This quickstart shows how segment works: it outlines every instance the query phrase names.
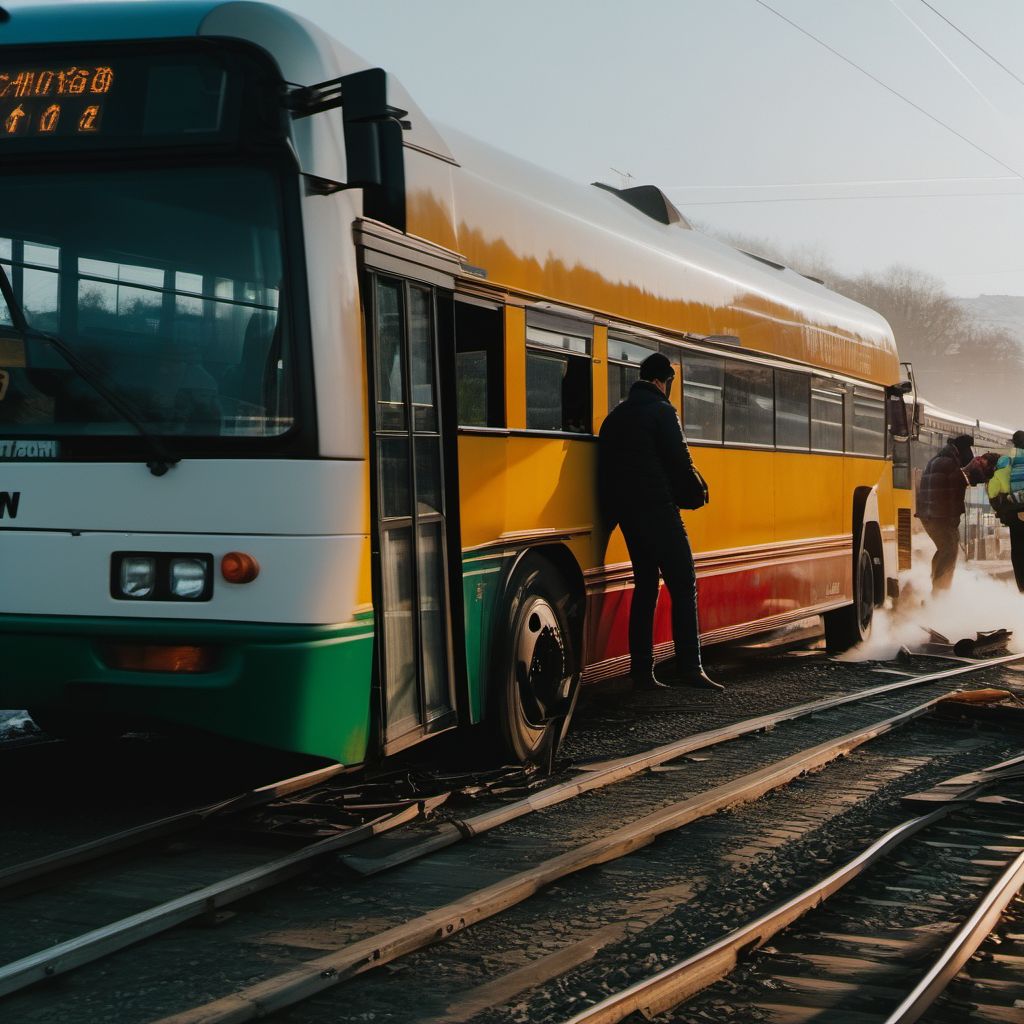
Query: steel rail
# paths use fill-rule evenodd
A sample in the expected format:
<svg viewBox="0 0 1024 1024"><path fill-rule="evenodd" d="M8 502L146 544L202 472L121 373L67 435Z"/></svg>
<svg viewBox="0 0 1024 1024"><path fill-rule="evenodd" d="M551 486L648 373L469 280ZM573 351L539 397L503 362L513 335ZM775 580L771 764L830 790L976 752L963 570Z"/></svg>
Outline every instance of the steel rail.
<svg viewBox="0 0 1024 1024"><path fill-rule="evenodd" d="M1021 778L1024 774L1024 755L1019 755L994 765L945 780L925 791L904 796L902 800L903 804L910 806L921 804L944 803L953 801L972 802L989 787L998 782Z"/></svg>
<svg viewBox="0 0 1024 1024"><path fill-rule="evenodd" d="M854 859L814 885L768 913L734 931L688 958L618 992L567 1020L564 1024L613 1024L638 1011L649 1019L667 1011L731 973L742 956L760 947L776 934L822 902L911 836L948 815L953 807L942 807L926 815L914 818L892 829Z"/></svg>
<svg viewBox="0 0 1024 1024"><path fill-rule="evenodd" d="M44 979L64 973L142 940L190 919L209 912L286 880L305 870L314 859L405 823L420 813L421 806L414 804L394 814L381 817L343 833L320 840L282 857L76 937L0 967L0 996L12 993Z"/></svg>
<svg viewBox="0 0 1024 1024"><path fill-rule="evenodd" d="M162 1019L158 1024L235 1024L268 1015L411 952L430 946L531 897L547 885L590 867L621 858L650 843L659 836L728 807L753 800L844 755L864 743L927 713L942 696L856 731L799 752L769 766L642 817L606 835L401 924L230 995Z"/></svg>
<svg viewBox="0 0 1024 1024"><path fill-rule="evenodd" d="M84 864L138 845L199 826L214 817L248 809L268 803L280 797L315 786L347 770L343 765L333 765L259 787L249 792L152 821L0 870L0 890L5 888L72 867Z"/></svg>
<svg viewBox="0 0 1024 1024"><path fill-rule="evenodd" d="M664 1013L730 974L743 956L764 945L767 941L824 901L913 836L971 802L984 788L1015 776L1022 758L1015 758L938 785L936 792L969 779L973 783L969 790L961 786L935 810L894 827L850 861L799 894L691 956L612 995L570 1018L564 1024L615 1024L636 1011L650 1019ZM1024 852L995 886L926 976L885 1024L913 1024L972 954L1024 880Z"/></svg>
<svg viewBox="0 0 1024 1024"><path fill-rule="evenodd" d="M0 968L0 995L11 993L42 978L65 972L136 942L184 920L284 880L302 869L294 865L360 842L398 826L414 816L415 808L380 821L319 842L281 860L96 930ZM801 705L671 743L641 754L598 765L573 779L505 807L478 815L452 826L455 838L431 839L415 846L416 857L469 835L476 835L520 816L563 801L594 788L610 784L694 750L768 728L778 723L857 701L1024 658L1021 653ZM341 766L330 766L192 811L188 811L0 872L0 886L91 859L206 820L210 816L240 810L313 786L346 770ZM841 751L845 737L818 746L838 751L820 763L824 763L880 733L873 726L854 735L864 737ZM663 832L727 805L729 801L653 831L638 847ZM887 721L887 728L924 712L943 697L939 697ZM806 763L792 775L767 787L773 788L814 767ZM712 800L724 786L703 795ZM756 798L743 795L732 802Z"/></svg>
<svg viewBox="0 0 1024 1024"><path fill-rule="evenodd" d="M340 859L348 867L364 876L380 873L452 845L468 837L474 837L523 816L564 802L582 794L620 782L651 768L694 752L754 733L768 730L782 723L853 703L1024 659L1023 653L1005 656L894 682L851 693L808 702L715 729L691 735L641 753L596 764L565 781L500 807L466 818L449 819L432 835L379 857L372 856L372 851L343 855Z"/></svg>
<svg viewBox="0 0 1024 1024"><path fill-rule="evenodd" d="M992 930L1008 904L1013 900L1024 884L1024 853L1021 853L1011 864L991 888L932 967L900 1005L886 1020L884 1024L913 1024L935 1001Z"/></svg>

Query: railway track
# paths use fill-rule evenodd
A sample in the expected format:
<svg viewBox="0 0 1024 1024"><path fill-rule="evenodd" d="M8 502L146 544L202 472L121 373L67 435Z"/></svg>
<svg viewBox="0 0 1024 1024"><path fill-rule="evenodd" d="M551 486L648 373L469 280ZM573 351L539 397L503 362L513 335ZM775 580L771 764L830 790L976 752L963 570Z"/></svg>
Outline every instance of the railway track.
<svg viewBox="0 0 1024 1024"><path fill-rule="evenodd" d="M184 833L227 816L262 806L289 795L300 793L340 775L345 771L339 766L331 766L259 787L234 797L181 811L30 860L0 869L0 890L17 886L33 880L40 881L48 876L59 876L62 872L113 856L126 850Z"/></svg>
<svg viewBox="0 0 1024 1024"><path fill-rule="evenodd" d="M274 857L267 852L268 828L252 828L253 838L218 833L215 826L256 808L279 806L282 800L315 788L344 773L343 768L332 766L262 787L232 799L186 811L5 869L0 874L0 889L22 889L19 909L7 903L5 927L16 930L19 919L47 913L47 906L66 901L69 891L83 893L90 885L66 877L74 869L100 869L108 874L100 889L133 890L127 902L145 901L145 876L152 866L144 860L142 869L130 861L127 866L117 860L120 854L196 830L206 830L205 845L195 868L175 868L184 877L187 891L20 957L0 967L0 997L36 982L73 969L190 919L216 911L244 897L297 876L322 856L399 826L420 814L429 801L407 800L392 808L331 808L328 803L302 805L308 816L320 811L319 831L328 833L312 841L292 840L293 849ZM197 878L213 878L195 888ZM25 887L35 890L25 896Z"/></svg>
<svg viewBox="0 0 1024 1024"><path fill-rule="evenodd" d="M910 799L937 808L911 817L805 891L682 961L573 1016L566 1024L613 1024L639 1011L648 1019L667 1012L733 972L740 958L761 949L725 995L711 995L675 1015L678 1021L705 1021L724 1005L736 1019L794 1024L827 1018L837 1024L910 1024L923 1016L991 932L1024 883L1024 836L1020 827L1024 796L1024 756ZM996 795L1009 788L1015 798Z"/></svg>
<svg viewBox="0 0 1024 1024"><path fill-rule="evenodd" d="M475 815L404 829L398 826L421 811L421 806L401 820L391 815L372 822L352 838L305 845L299 859L312 865L340 847L358 842L344 858L349 871L375 876L407 864L406 872L437 860L439 851L542 810L575 803L586 793L611 792L653 779L657 782L656 808L617 828L533 864L525 871L507 872L494 884L466 892L456 900L345 944L337 953L312 960L293 971L209 1004L166 1018L178 1022L250 1019L284 1007L445 938L522 902L557 880L574 876L588 867L622 858L664 835L730 806L751 801L927 714L953 680L1020 659L1013 656L890 682L855 693L800 705L660 746L634 756L598 764L548 788ZM220 896L207 886L143 912L69 938L57 946L19 957L0 969L0 991L9 992L44 978L51 978L154 933L152 910L158 909L162 929L177 922L175 903L187 902L190 915L205 913L220 906ZM687 772L656 773L680 758L742 740L780 734L780 726L814 720L820 730L829 714L860 714L863 724L780 758L766 757L764 766L666 803L674 787L664 784ZM217 883L237 898L248 891L244 871ZM879 707L887 701L903 702L894 713L879 716ZM382 827L393 829L388 836L359 842ZM347 884L391 886L384 879ZM270 870L270 885L283 880ZM846 719L825 726L834 732ZM926 700L917 696L924 687Z"/></svg>

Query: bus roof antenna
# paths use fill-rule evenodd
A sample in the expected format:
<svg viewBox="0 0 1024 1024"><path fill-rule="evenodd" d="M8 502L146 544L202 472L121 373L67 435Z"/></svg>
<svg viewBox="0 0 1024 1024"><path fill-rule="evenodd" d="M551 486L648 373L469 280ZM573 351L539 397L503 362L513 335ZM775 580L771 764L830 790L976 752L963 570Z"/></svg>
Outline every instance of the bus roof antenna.
<svg viewBox="0 0 1024 1024"><path fill-rule="evenodd" d="M621 171L613 167L608 168L620 177L620 189L627 189L634 178L633 174L627 171Z"/></svg>

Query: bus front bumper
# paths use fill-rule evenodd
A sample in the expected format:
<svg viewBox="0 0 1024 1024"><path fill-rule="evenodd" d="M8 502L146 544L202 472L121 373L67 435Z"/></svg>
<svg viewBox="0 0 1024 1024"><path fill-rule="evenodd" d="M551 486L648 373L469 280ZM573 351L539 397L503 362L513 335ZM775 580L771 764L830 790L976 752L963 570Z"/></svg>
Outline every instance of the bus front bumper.
<svg viewBox="0 0 1024 1024"><path fill-rule="evenodd" d="M57 710L63 713L109 716L132 723L165 723L199 729L245 741L349 763L364 761L369 743L373 624L372 615L336 627L41 616L0 615L0 707Z"/></svg>

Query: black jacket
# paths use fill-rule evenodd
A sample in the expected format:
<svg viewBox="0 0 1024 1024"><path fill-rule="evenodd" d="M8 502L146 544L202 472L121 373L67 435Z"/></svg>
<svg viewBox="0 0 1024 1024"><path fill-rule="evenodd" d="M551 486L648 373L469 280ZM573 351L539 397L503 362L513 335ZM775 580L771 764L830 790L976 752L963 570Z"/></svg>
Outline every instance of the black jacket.
<svg viewBox="0 0 1024 1024"><path fill-rule="evenodd" d="M694 467L675 409L652 383L637 380L632 386L628 397L609 413L602 425L599 437L598 470L599 496L603 518L608 525L631 519L644 518L659 510L677 511L679 507L695 507L693 491L702 489L706 501L706 486Z"/></svg>
<svg viewBox="0 0 1024 1024"><path fill-rule="evenodd" d="M917 495L916 514L919 518L958 519L965 511L964 495L969 482L962 469L960 452L951 443L944 446L937 455L929 461L922 476Z"/></svg>

